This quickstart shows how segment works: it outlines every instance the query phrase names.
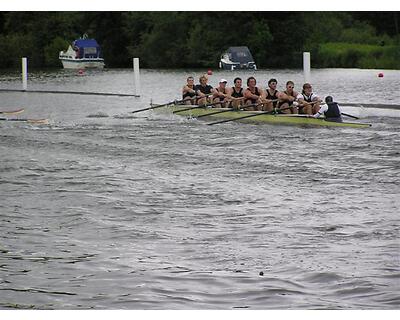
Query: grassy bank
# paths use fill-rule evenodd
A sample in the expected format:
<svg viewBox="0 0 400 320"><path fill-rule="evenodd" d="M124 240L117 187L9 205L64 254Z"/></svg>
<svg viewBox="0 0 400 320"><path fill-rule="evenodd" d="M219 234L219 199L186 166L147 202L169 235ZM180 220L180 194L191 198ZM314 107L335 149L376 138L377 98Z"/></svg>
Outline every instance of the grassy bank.
<svg viewBox="0 0 400 320"><path fill-rule="evenodd" d="M339 42L335 43L329 42L320 45L316 53L314 62L318 67L327 68L352 68L375 69L400 69L400 46L396 46L392 45L384 46L366 44L344 43Z"/></svg>
<svg viewBox="0 0 400 320"><path fill-rule="evenodd" d="M400 46L388 45L376 45L364 44L342 43L326 43L320 45L314 56L315 58L313 62L317 67L340 67L374 69L400 69Z"/></svg>

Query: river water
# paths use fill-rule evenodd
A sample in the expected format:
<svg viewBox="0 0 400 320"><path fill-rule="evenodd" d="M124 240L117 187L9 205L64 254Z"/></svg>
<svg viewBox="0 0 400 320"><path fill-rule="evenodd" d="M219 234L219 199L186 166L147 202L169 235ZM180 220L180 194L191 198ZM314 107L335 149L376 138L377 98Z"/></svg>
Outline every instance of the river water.
<svg viewBox="0 0 400 320"><path fill-rule="evenodd" d="M49 126L7 121L0 121L0 309L340 309L398 309L400 302L399 180L400 111L356 108L346 109L373 125L366 129L340 128L310 128L247 124L233 122L207 127L206 122L153 111L133 114L128 111L147 107L150 100L161 103L179 98L179 91L188 75L198 76L201 71L185 70L170 71L141 70L142 98L4 92L0 93L0 110L24 107L26 112L15 117L50 118ZM399 104L400 71L386 71L383 78L377 78L378 70L321 69L312 71L313 88L321 97L331 93L337 101ZM133 72L126 70L87 71L82 77L73 71L35 71L30 74L29 89L133 93ZM263 87L270 76L278 79L280 89L286 80L294 80L298 89L303 77L299 70L260 70L255 75ZM18 73L1 73L0 88L21 88ZM217 71L209 79L214 87L220 78L249 77L247 72L232 73Z"/></svg>

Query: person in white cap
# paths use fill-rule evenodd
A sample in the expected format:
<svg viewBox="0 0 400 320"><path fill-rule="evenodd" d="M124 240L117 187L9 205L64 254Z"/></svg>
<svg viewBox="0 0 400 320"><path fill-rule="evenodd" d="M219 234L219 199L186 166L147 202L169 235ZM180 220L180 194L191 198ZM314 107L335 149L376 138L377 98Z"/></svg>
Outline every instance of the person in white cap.
<svg viewBox="0 0 400 320"><path fill-rule="evenodd" d="M226 79L221 79L219 82L219 86L213 89L213 96L212 94L213 103L217 103L219 104L215 104L214 107L219 108L223 108L227 107L228 97L228 91L226 87L227 81Z"/></svg>

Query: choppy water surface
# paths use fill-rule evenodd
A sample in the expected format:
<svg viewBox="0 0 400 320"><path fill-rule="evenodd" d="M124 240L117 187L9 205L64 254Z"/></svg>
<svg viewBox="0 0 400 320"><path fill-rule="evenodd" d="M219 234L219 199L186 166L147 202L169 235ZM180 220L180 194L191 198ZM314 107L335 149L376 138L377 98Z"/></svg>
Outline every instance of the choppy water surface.
<svg viewBox="0 0 400 320"><path fill-rule="evenodd" d="M367 129L337 128L310 128L230 123L207 127L204 122L151 111L129 115L130 111L148 106L148 101L166 102L179 97L179 91L187 76L200 72L178 71L144 71L142 75L142 99L128 98L22 93L0 93L1 110L25 107L26 112L18 117L50 118L50 125L35 125L1 121L0 129L0 308L75 309L340 309L397 309L400 303L399 232L399 139L400 111L388 111L351 109L373 125ZM319 70L313 72L314 89L322 96L332 94L338 101L399 104L400 71L386 71L384 78L378 80L376 70ZM131 70L108 70L79 76L74 72L38 72L31 74L29 88L48 90L71 90L133 93L133 76ZM273 75L281 84L292 78L300 87L301 73L297 71L257 71L256 77L264 83ZM3 74L0 78L1 88L20 88L18 74ZM220 77L231 79L238 74L217 72L210 78L214 86ZM239 73L244 79L251 74Z"/></svg>

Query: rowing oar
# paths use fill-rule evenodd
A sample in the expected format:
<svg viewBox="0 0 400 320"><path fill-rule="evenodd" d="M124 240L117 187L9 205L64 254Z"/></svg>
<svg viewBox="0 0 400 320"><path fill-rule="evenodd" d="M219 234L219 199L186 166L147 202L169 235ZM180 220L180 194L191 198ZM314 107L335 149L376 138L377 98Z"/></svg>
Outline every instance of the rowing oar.
<svg viewBox="0 0 400 320"><path fill-rule="evenodd" d="M191 107L179 110L176 110L172 112L175 114L181 112L187 111L195 109L207 108L208 107L213 106L217 104L219 104L222 102L217 102L213 103L204 105L198 105Z"/></svg>
<svg viewBox="0 0 400 320"><path fill-rule="evenodd" d="M273 110L273 111L262 112L254 114L247 115L242 117L230 119L227 119L215 122L209 123L206 125L212 125L216 124L225 123L227 122L239 120L252 117L259 116L259 115L272 114L276 112L277 110ZM290 109L292 107L288 107L284 108L278 110L281 111L286 110L286 109Z"/></svg>
<svg viewBox="0 0 400 320"><path fill-rule="evenodd" d="M12 121L25 122L29 123L44 124L48 124L48 119L32 119L14 118L0 118L0 121Z"/></svg>
<svg viewBox="0 0 400 320"><path fill-rule="evenodd" d="M137 110L132 111L129 113L136 113L144 111L151 110L167 106L175 104L178 104L184 102L188 100L192 100L200 98L203 98L201 97L197 96L189 99L180 100L176 100L160 105L153 105L149 107Z"/></svg>
<svg viewBox="0 0 400 320"><path fill-rule="evenodd" d="M175 100L161 105L152 105L149 107L137 110L131 111L131 113L136 113L144 111L151 110L163 107L170 105L179 103L180 101Z"/></svg>
<svg viewBox="0 0 400 320"><path fill-rule="evenodd" d="M13 115L18 114L24 112L24 110L22 107L21 109L6 111L0 111L0 114L9 115Z"/></svg>
<svg viewBox="0 0 400 320"><path fill-rule="evenodd" d="M213 115L230 111L235 111L235 109L231 108L227 108L227 109L214 112L197 116L197 118L205 117L208 116ZM253 107L261 105L262 104L252 104L248 105L242 106L238 109L241 110L243 110L249 108L249 107Z"/></svg>
<svg viewBox="0 0 400 320"><path fill-rule="evenodd" d="M359 120L361 118L345 113L341 112L342 115L355 119Z"/></svg>
<svg viewBox="0 0 400 320"><path fill-rule="evenodd" d="M392 104L387 104L369 103L371 104L365 103L344 103L346 102L339 103L338 101L339 106L348 106L357 107L362 106L366 108L375 108L392 109L399 110L400 106L400 105Z"/></svg>

